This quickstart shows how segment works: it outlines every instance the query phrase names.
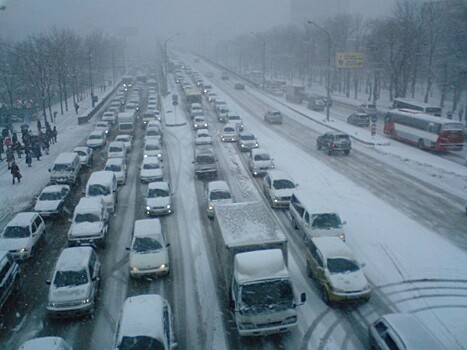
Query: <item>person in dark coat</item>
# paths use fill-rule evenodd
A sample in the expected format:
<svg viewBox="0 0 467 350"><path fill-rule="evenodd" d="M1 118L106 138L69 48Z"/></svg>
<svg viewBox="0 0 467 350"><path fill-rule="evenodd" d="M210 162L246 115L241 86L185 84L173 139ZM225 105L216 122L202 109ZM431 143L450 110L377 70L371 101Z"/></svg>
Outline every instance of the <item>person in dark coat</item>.
<svg viewBox="0 0 467 350"><path fill-rule="evenodd" d="M0 161L4 160L2 158L2 154L4 153L4 149L3 140L0 140Z"/></svg>
<svg viewBox="0 0 467 350"><path fill-rule="evenodd" d="M53 144L54 144L53 132L51 128L50 129L50 125L48 129L46 129L46 136L50 143Z"/></svg>
<svg viewBox="0 0 467 350"><path fill-rule="evenodd" d="M19 184L22 176L20 172L19 166L13 161L12 165L11 165L12 183L15 184L15 179L19 180L18 181Z"/></svg>
<svg viewBox="0 0 467 350"><path fill-rule="evenodd" d="M12 146L13 152L14 150L17 154L19 159L20 157L21 159L22 152L22 148L21 144L17 141L13 143Z"/></svg>
<svg viewBox="0 0 467 350"><path fill-rule="evenodd" d="M34 144L33 149L35 155L38 161L42 160L39 158L42 156L41 147L39 141Z"/></svg>
<svg viewBox="0 0 467 350"><path fill-rule="evenodd" d="M38 118L37 123L38 132L41 132L42 126L40 119L39 120Z"/></svg>
<svg viewBox="0 0 467 350"><path fill-rule="evenodd" d="M25 156L25 160L29 168L30 166L31 168L32 160L32 154L31 149L30 151L29 149L25 151L26 155Z"/></svg>
<svg viewBox="0 0 467 350"><path fill-rule="evenodd" d="M6 153L6 158L8 166L8 169L11 169L11 166L14 161L15 163L15 159L13 151L11 148L7 148Z"/></svg>
<svg viewBox="0 0 467 350"><path fill-rule="evenodd" d="M76 114L78 114L79 107L78 103L75 102L74 106Z"/></svg>
<svg viewBox="0 0 467 350"><path fill-rule="evenodd" d="M56 126L54 126L52 131L52 135L53 137L54 143L57 143L57 130Z"/></svg>
<svg viewBox="0 0 467 350"><path fill-rule="evenodd" d="M13 132L12 137L12 142L14 145L17 141L18 143L18 138L16 132Z"/></svg>

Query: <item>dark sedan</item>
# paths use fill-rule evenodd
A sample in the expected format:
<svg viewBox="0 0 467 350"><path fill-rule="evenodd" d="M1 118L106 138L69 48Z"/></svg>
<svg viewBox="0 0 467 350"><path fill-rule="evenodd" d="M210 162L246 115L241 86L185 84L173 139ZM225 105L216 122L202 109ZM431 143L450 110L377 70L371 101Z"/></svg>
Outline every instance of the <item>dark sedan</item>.
<svg viewBox="0 0 467 350"><path fill-rule="evenodd" d="M370 124L370 118L368 114L364 113L352 113L347 119L348 123L361 127L368 127Z"/></svg>

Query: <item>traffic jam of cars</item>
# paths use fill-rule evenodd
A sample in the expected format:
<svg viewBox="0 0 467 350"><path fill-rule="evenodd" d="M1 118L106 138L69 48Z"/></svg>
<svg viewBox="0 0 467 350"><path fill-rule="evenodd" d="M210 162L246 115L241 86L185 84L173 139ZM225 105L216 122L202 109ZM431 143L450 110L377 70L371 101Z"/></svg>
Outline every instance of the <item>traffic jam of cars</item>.
<svg viewBox="0 0 467 350"><path fill-rule="evenodd" d="M233 110L201 75L186 64L181 63L172 76L192 137L194 176L203 188L203 210L215 235L212 239L216 248L220 274L229 304L231 322L241 337L255 337L292 332L300 323L299 307L312 300L301 292L302 283L294 279L289 269L289 249L286 236L273 216L273 212L283 212L292 230L299 232L307 275L317 288L324 303L329 306L359 308L371 298L373 288L364 271L365 265L347 243L346 220L342 219L329 198L310 198L300 191L300 187L255 135L246 118ZM144 207L144 219L134 220L128 245L124 247L129 276L133 284L156 283L172 277L174 257L164 219L178 214L174 188L168 175L167 128L158 87L137 81L131 76L125 76L82 146L77 146L59 155L49 170L50 180L37 197L31 211L18 213L4 228L0 238L0 261L6 274L11 276L2 291L0 308L20 287L19 274L21 261L34 258L40 246L44 244L48 225L57 225L64 217L68 217L67 246L62 249L46 281L48 292L44 304L47 317L52 319L92 317L102 300L98 297L102 286L102 251L109 248L109 233L117 228L111 226L111 217L124 202L119 196L123 186L128 186L129 158L138 155L137 178L144 191L137 199ZM170 349L178 346L174 319L180 317L168 298L156 293L127 296L114 323L113 349ZM239 202L219 159L226 148L240 157L252 181L259 184L264 200ZM403 340L407 331L399 329L405 324L415 325L416 337L424 338L426 329L416 321L394 314L381 317L367 327L371 347L384 349L382 329ZM352 148L351 136L342 131L328 131L316 137L316 148L329 154L349 156ZM358 127L369 127L377 107L368 102L347 118L348 123ZM288 119L281 111L270 109L258 119L270 128L280 128ZM223 71L219 74L206 71L205 78L219 79L244 93L248 93L243 82L231 82L230 73ZM44 341L71 350L65 339L50 337L46 340L32 339L23 344L24 348L39 348ZM307 108L322 113L329 102L318 96L309 98ZM90 172L81 195L73 208L71 198L84 177L84 172ZM103 168L95 169L96 154L106 159ZM134 147L137 141L142 147Z"/></svg>

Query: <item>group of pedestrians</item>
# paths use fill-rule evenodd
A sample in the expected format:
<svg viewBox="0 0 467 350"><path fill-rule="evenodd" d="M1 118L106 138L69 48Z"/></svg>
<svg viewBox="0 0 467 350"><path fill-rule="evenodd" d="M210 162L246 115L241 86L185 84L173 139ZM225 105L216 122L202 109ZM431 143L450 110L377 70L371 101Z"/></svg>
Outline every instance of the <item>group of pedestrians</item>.
<svg viewBox="0 0 467 350"><path fill-rule="evenodd" d="M40 162L43 152L48 155L49 151L50 145L57 142L57 131L56 126L51 127L51 126L47 121L43 129L40 120L37 120L38 133L36 134L31 133L28 125L21 125L21 142L18 137L17 133L10 128L4 127L0 136L0 161L3 161L3 154L5 154L8 167L12 176L12 181L13 185L17 179L19 183L22 176L18 165L15 158L22 158L23 151L25 155L25 161L29 168L32 166L32 159L35 158Z"/></svg>

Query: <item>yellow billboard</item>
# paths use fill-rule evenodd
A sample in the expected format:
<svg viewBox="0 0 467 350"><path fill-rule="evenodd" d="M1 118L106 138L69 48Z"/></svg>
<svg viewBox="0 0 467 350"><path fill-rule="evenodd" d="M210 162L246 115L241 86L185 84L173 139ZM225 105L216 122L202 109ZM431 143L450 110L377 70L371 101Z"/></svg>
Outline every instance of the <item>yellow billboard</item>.
<svg viewBox="0 0 467 350"><path fill-rule="evenodd" d="M336 68L363 68L364 62L364 58L362 53L356 52L337 52L336 55L336 60L335 62Z"/></svg>

